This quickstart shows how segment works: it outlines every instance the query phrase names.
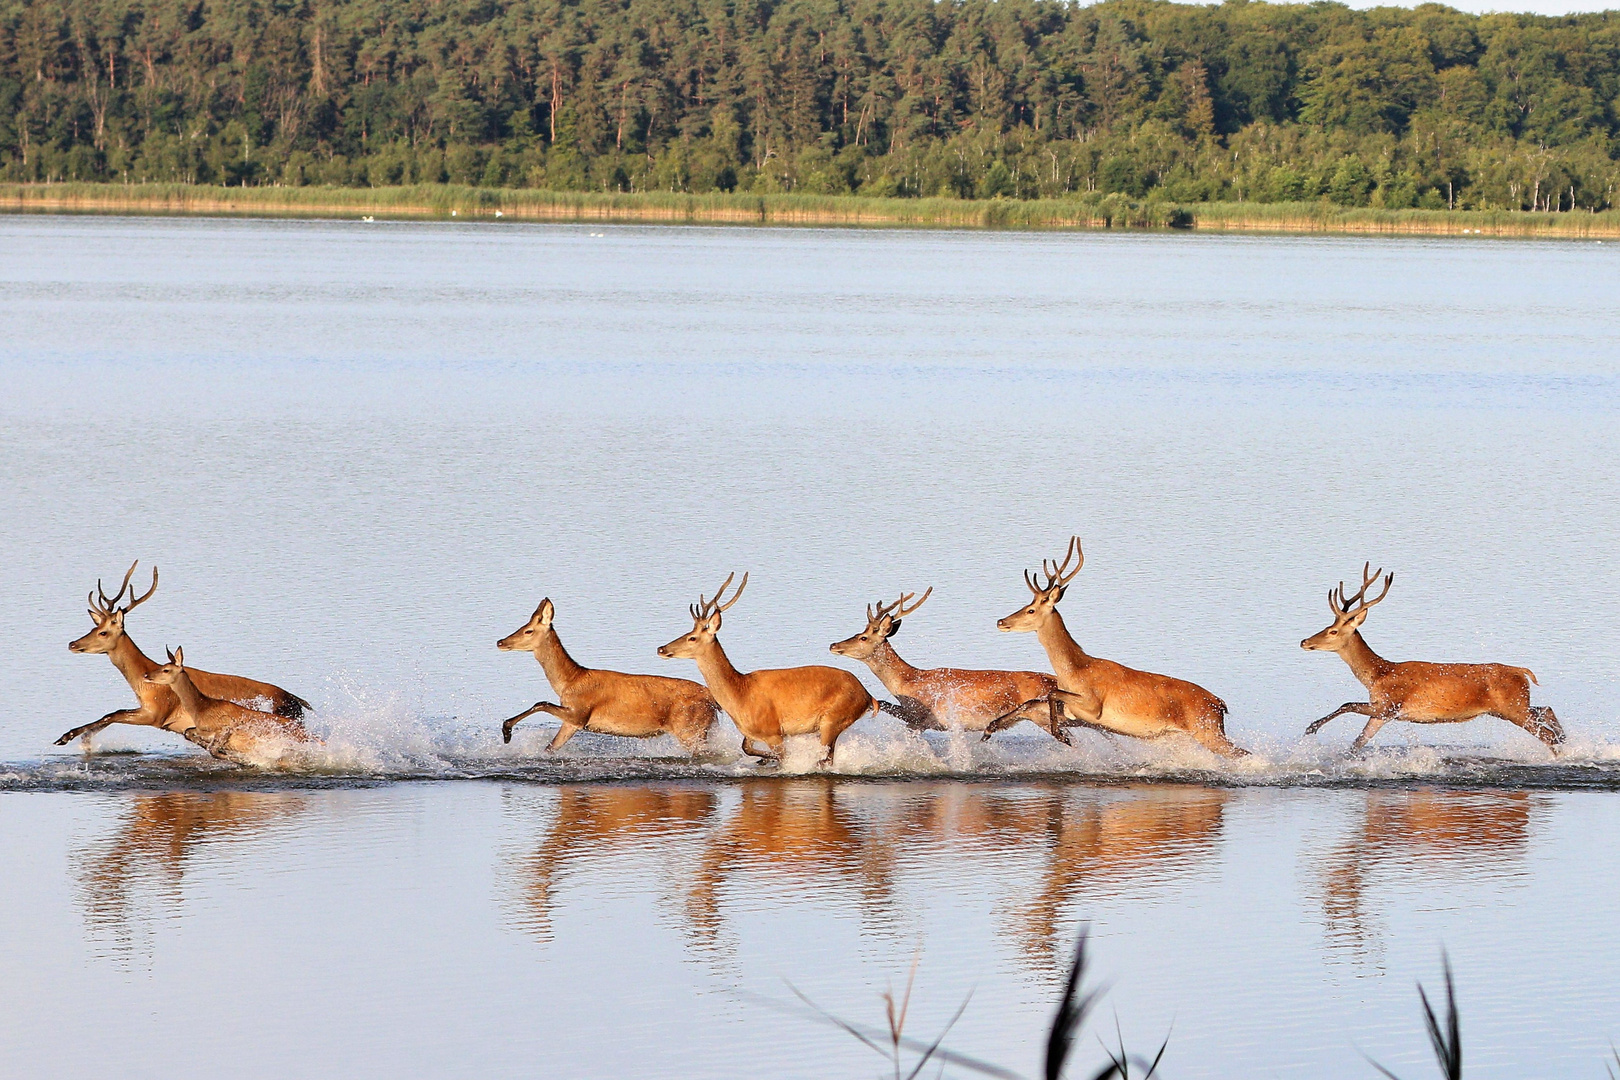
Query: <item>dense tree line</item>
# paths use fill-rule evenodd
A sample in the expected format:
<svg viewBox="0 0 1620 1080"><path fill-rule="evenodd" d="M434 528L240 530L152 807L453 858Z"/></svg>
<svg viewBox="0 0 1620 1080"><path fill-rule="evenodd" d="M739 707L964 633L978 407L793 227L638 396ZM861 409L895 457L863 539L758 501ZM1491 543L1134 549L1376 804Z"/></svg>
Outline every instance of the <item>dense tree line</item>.
<svg viewBox="0 0 1620 1080"><path fill-rule="evenodd" d="M797 191L905 196L1051 197L1096 190L1185 201L1330 199L1346 205L1583 209L1613 206L1620 170L1620 13L1575 16L1469 15L1438 5L1356 11L1335 3L1187 5L1146 0L1112 0L1086 7L1048 0L0 0L0 179L374 185L434 181L574 190Z"/></svg>

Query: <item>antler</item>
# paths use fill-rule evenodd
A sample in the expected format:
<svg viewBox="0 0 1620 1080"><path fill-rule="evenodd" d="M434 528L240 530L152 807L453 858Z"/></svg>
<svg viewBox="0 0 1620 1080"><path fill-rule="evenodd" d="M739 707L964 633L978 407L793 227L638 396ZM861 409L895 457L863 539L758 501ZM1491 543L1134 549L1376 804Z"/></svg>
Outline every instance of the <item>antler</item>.
<svg viewBox="0 0 1620 1080"><path fill-rule="evenodd" d="M931 595L932 589L931 585L916 603L906 606L916 593L903 593L891 604L886 605L880 600L877 604L875 612L872 606L868 606L868 623L875 625L888 615L898 619L915 612Z"/></svg>
<svg viewBox="0 0 1620 1080"><path fill-rule="evenodd" d="M109 599L103 590L101 581L98 577L96 591L99 595L101 607L109 614L122 598L129 585L134 572L138 565L137 559L126 573L118 591Z"/></svg>
<svg viewBox="0 0 1620 1080"><path fill-rule="evenodd" d="M733 571L722 584L711 599L706 599L700 594L700 605L691 605L690 610L695 620L702 620L713 614L726 611L737 602L748 581L747 571L729 600L720 604L720 599L730 585L735 575Z"/></svg>
<svg viewBox="0 0 1620 1080"><path fill-rule="evenodd" d="M1026 570L1025 579L1032 592L1038 595L1051 589L1065 585L1075 577L1083 566L1084 558L1079 536L1071 536L1070 544L1061 564L1051 560L1043 560L1042 571L1046 579L1046 585L1040 585L1032 573ZM1078 556L1078 561L1072 570L1068 570L1069 562Z"/></svg>
<svg viewBox="0 0 1620 1080"><path fill-rule="evenodd" d="M158 582L158 571L154 566L151 586L144 595L136 597L130 583L138 564L138 559L127 571L117 592L110 598L106 595L100 579L98 578L96 589L91 592L88 598L92 609L104 618L112 615L125 594L129 592L130 602L120 610L122 614L126 614L150 598L155 592Z"/></svg>
<svg viewBox="0 0 1620 1080"><path fill-rule="evenodd" d="M1393 580L1393 572L1386 575L1381 567L1377 572L1370 571L1370 562L1364 563L1363 582L1357 593L1352 596L1347 596L1345 584L1342 580L1337 589L1329 591L1329 600L1336 619L1355 616L1380 602L1387 596ZM1370 600L1365 599L1367 591L1372 584L1376 583L1380 576L1384 577L1383 589L1378 596Z"/></svg>

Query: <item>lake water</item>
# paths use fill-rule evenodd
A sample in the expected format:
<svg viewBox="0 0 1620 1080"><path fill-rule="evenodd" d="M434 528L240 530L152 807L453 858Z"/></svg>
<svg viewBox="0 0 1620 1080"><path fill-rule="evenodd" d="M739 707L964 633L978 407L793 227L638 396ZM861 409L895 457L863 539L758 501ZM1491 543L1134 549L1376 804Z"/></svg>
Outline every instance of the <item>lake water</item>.
<svg viewBox="0 0 1620 1080"><path fill-rule="evenodd" d="M1414 981L1439 986L1441 949L1453 958L1472 1076L1597 1075L1620 1026L1612 916L1620 803L1619 553L1620 245L1579 243L0 217L0 636L11 660L0 674L0 1059L12 1075L270 1075L863 1076L886 1067L870 1050L803 1015L788 984L841 1018L873 1024L917 957L912 1030L930 1039L972 991L948 1046L1030 1075L1079 927L1092 927L1094 975L1111 986L1096 1028L1149 1052L1170 1032L1166 1076L1374 1076L1362 1051L1407 1076L1429 1071ZM985 743L864 719L843 738L832 773L805 777L814 748L795 745L780 776L737 761L728 724L707 761L687 764L674 744L585 735L544 759L551 723L532 718L503 746L498 721L551 694L534 660L492 647L550 595L562 641L586 664L694 677L653 650L691 625L685 607L735 569L753 575L721 636L739 668L834 662L826 644L858 631L874 598L935 586L894 644L914 664L1044 668L1038 643L993 627L1028 595L1021 574L1083 535L1087 559L1062 608L1089 652L1199 681L1230 704L1229 734L1256 754L1232 765L1182 745L1126 744L1085 733L1070 750L1027 727ZM179 643L198 666L270 679L310 699L325 747L292 774L235 770L155 731L111 727L85 751L51 746L56 735L132 701L110 663L64 649L90 626L79 598L138 559L162 569L161 589L128 623L149 655ZM1354 716L1304 739L1305 724L1362 692L1340 659L1297 644L1327 623L1324 592L1370 559L1397 576L1364 632L1385 656L1524 664L1571 734L1560 762L1506 723L1384 728L1370 754L1346 758Z"/></svg>

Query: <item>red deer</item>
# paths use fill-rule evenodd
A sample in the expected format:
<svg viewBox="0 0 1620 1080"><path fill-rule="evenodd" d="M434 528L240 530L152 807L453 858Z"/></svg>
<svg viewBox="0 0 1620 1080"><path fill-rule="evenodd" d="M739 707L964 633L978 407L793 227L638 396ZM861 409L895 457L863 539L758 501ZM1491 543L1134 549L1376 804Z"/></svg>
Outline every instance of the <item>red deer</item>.
<svg viewBox="0 0 1620 1080"><path fill-rule="evenodd" d="M899 656L890 641L901 625L902 618L915 612L931 596L931 587L913 604L914 593L902 594L894 603L867 607L867 627L859 634L831 645L831 652L865 662L898 702L878 702L881 710L893 713L913 729L986 731L993 722L1014 712L1043 726L1050 722L1049 697L1059 686L1053 677L1042 673L948 668L918 669Z"/></svg>
<svg viewBox="0 0 1620 1080"><path fill-rule="evenodd" d="M285 747L286 742L313 743L317 741L305 731L301 723L204 694L197 687L184 663L182 647L168 655L168 662L144 675L145 682L166 687L174 693L179 705L163 726L204 747L213 756L239 764L256 764Z"/></svg>
<svg viewBox="0 0 1620 1080"><path fill-rule="evenodd" d="M542 711L559 719L563 724L545 749L556 752L580 730L625 737L648 738L669 732L691 755L701 752L719 709L709 690L692 680L585 668L572 659L563 646L553 625L554 604L546 597L523 627L496 643L500 650L532 652L559 698L559 703L542 701L502 723L503 741L510 743L514 726L527 716Z"/></svg>
<svg viewBox="0 0 1620 1080"><path fill-rule="evenodd" d="M742 733L744 754L780 762L785 736L819 733L822 745L821 765L831 762L837 737L864 715L877 713L877 704L857 678L846 671L821 665L740 672L731 664L717 638L724 612L736 602L748 582L747 573L728 601L720 601L735 575L729 576L711 601L702 599L690 608L694 621L692 631L658 648L660 657L694 659L711 693Z"/></svg>
<svg viewBox="0 0 1620 1080"><path fill-rule="evenodd" d="M158 573L154 567L151 588L138 598L129 583L139 561L131 566L117 595L107 598L98 579L96 590L89 595L89 613L96 626L84 636L68 644L69 651L80 654L107 654L138 697L139 708L114 711L91 723L70 730L55 740L55 745L64 745L81 736L88 742L91 735L114 723L164 728L179 702L169 688L146 681L145 675L160 666L142 653L125 631L125 616L153 596L158 583ZM246 704L265 702L283 724L296 724L310 707L306 701L275 685L236 676L218 674L193 668L188 672L199 690L209 696ZM127 590L130 602L119 608Z"/></svg>
<svg viewBox="0 0 1620 1080"><path fill-rule="evenodd" d="M1496 664L1441 664L1413 661L1392 663L1373 652L1359 632L1369 609L1387 597L1394 575L1370 571L1370 562L1364 565L1364 582L1356 595L1348 597L1343 583L1327 594L1334 620L1326 629L1300 642L1303 649L1338 652L1369 693L1369 702L1349 702L1309 725L1305 734L1314 734L1335 717L1351 712L1370 718L1351 748L1362 750L1384 725L1393 720L1424 724L1464 722L1485 715L1496 716L1528 731L1556 754L1566 735L1551 708L1530 705L1530 685L1537 680L1528 668ZM1384 578L1381 594L1368 601L1365 594L1382 574Z"/></svg>
<svg viewBox="0 0 1620 1080"><path fill-rule="evenodd" d="M1035 632L1047 653L1061 689L1052 696L1052 731L1059 731L1059 710L1089 726L1124 735L1150 740L1175 733L1186 734L1216 754L1231 757L1248 753L1228 740L1223 727L1227 708L1223 701L1203 688L1183 680L1133 669L1112 661L1089 656L1073 639L1056 607L1085 560L1077 535L1071 541L1062 564L1043 562L1044 584L1027 571L1024 578L1033 595L1031 603L997 622L1003 632ZM1003 722L998 720L989 730L996 730ZM1067 566L1078 557L1071 572Z"/></svg>

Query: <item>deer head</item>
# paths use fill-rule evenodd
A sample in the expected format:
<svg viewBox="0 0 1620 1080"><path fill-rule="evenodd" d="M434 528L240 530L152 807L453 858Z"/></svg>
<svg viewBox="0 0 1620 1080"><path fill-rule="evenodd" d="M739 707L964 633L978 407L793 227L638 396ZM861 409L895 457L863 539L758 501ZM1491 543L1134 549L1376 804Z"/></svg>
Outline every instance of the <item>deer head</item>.
<svg viewBox="0 0 1620 1080"><path fill-rule="evenodd" d="M178 647L172 651L165 650L169 661L143 676L146 682L161 685L172 686L181 678L185 670L183 657L183 648Z"/></svg>
<svg viewBox="0 0 1620 1080"><path fill-rule="evenodd" d="M554 614L554 605L548 597L541 601L528 621L515 632L497 641L497 648L503 651L534 651L550 629Z"/></svg>
<svg viewBox="0 0 1620 1080"><path fill-rule="evenodd" d="M1066 591L1067 585L1082 568L1084 559L1079 536L1073 536L1062 563L1043 559L1042 570L1044 582L1029 571L1025 571L1025 580L1033 595L1030 603L998 621L997 627L1004 632L1037 632L1050 616ZM1070 560L1076 560L1073 569L1069 569Z"/></svg>
<svg viewBox="0 0 1620 1080"><path fill-rule="evenodd" d="M882 643L898 631L903 617L914 612L928 599L932 591L930 587L915 603L910 603L916 593L903 593L893 604L885 605L880 601L875 606L869 605L867 611L867 625L864 631L852 637L832 644L829 648L834 653L859 660L865 660L871 657Z"/></svg>
<svg viewBox="0 0 1620 1080"><path fill-rule="evenodd" d="M1393 573L1384 575L1382 570L1371 572L1369 563L1364 564L1363 584L1355 595L1347 596L1344 582L1328 593L1329 605L1333 615L1333 622L1319 633L1302 641L1302 648L1308 650L1340 651L1351 643L1356 632L1364 621L1368 610L1386 597L1393 580ZM1383 588L1378 596L1369 600L1365 598L1368 589L1383 575Z"/></svg>
<svg viewBox="0 0 1620 1080"><path fill-rule="evenodd" d="M151 586L144 595L136 597L130 583L138 563L138 559L127 571L119 590L111 598L107 598L99 578L96 587L88 596L88 612L95 624L94 629L82 637L69 643L70 652L85 654L104 654L112 651L124 634L124 619L126 615L153 595L158 583L158 572L154 566ZM128 603L119 607L127 591L130 599Z"/></svg>
<svg viewBox="0 0 1620 1080"><path fill-rule="evenodd" d="M721 614L735 603L746 586L748 579L747 572L728 601L722 603L720 598L736 576L733 572L725 581L712 599L704 599L700 593L700 604L689 607L695 623L690 634L679 637L658 649L658 655L665 658L695 658L701 650L714 641L722 622Z"/></svg>

